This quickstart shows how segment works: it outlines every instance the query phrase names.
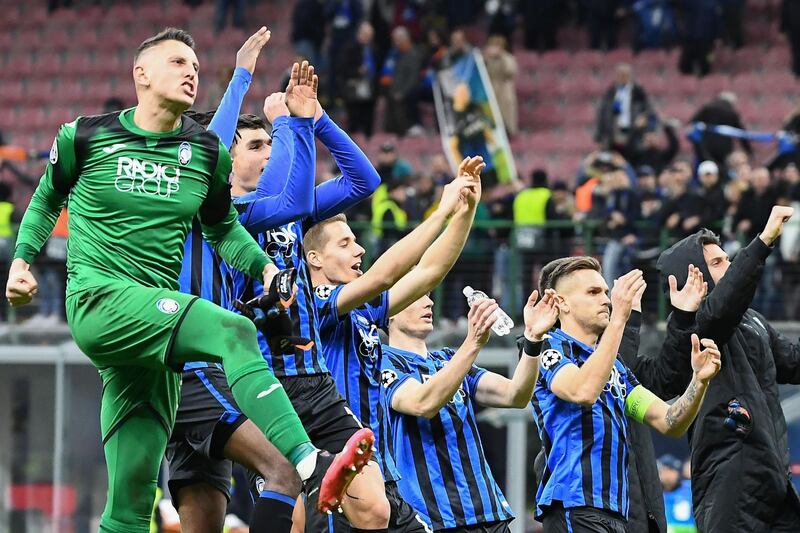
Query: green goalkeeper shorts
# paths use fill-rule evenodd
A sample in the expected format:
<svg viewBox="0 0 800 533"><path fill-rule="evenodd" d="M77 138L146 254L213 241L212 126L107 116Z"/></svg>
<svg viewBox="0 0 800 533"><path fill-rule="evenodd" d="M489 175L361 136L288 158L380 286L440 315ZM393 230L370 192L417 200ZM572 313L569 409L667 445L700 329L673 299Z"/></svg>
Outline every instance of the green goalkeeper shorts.
<svg viewBox="0 0 800 533"><path fill-rule="evenodd" d="M134 410L144 407L152 409L169 433L173 427L180 396L181 376L178 369L170 368L167 359L180 323L197 297L170 290L123 284L108 284L85 289L69 296L66 301L67 319L76 344L98 369L103 383L101 415L101 429L104 443Z"/></svg>

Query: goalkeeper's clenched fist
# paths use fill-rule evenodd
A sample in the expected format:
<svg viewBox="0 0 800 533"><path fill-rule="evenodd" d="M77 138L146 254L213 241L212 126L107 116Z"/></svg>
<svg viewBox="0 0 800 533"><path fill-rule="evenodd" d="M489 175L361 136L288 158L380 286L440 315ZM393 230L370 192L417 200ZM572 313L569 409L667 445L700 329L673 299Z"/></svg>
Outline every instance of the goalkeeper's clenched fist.
<svg viewBox="0 0 800 533"><path fill-rule="evenodd" d="M308 350L313 346L313 341L307 338L293 335L294 331L292 318L287 311L295 300L297 289L295 282L298 273L294 267L279 271L273 278L268 289L261 295L245 303L238 299L233 302L234 307L245 316L251 319L264 336L272 353L291 354L297 349Z"/></svg>

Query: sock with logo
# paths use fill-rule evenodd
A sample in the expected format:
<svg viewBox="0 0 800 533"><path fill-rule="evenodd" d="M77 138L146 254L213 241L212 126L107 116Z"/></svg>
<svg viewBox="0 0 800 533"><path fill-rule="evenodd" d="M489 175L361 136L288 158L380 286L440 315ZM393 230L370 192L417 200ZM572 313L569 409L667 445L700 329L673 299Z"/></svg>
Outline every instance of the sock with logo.
<svg viewBox="0 0 800 533"><path fill-rule="evenodd" d="M250 521L250 533L290 533L292 526L292 515L296 500L286 495L270 491L262 491L259 497L255 502Z"/></svg>

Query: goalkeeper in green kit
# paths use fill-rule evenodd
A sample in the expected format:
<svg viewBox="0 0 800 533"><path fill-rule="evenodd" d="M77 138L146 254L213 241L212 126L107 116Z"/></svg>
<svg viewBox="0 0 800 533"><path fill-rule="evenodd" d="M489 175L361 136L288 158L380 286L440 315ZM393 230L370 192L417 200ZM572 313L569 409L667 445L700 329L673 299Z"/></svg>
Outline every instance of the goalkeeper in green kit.
<svg viewBox="0 0 800 533"><path fill-rule="evenodd" d="M132 70L139 104L135 108L104 115L79 118L61 127L52 147L48 166L22 220L5 295L13 306L28 304L38 289L29 267L53 228L61 208L69 196L68 279L66 301L67 317L75 342L97 368L103 381L101 428L108 471L108 496L99 531L125 533L148 532L159 468L174 421L180 394L182 364L191 361L222 362L236 403L296 469L308 491L319 490L319 501L340 502L349 481L371 457L372 433L368 430L357 433L339 455L332 456L313 447L279 382L274 378L261 354L253 322L209 302L177 291L184 245L193 217L199 216L204 236L226 262L251 276L264 278L264 286L286 298L286 287L271 281L283 277L239 222L229 196L230 156L216 136L182 114L195 102L199 66L190 34L170 27L139 45ZM283 507L276 507L273 532L289 532L292 499L287 497Z"/></svg>

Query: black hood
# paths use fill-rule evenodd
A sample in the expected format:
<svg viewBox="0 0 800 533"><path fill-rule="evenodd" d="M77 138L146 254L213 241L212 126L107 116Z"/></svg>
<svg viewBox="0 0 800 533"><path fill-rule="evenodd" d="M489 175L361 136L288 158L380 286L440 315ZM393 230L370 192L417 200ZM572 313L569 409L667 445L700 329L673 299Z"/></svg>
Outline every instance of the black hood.
<svg viewBox="0 0 800 533"><path fill-rule="evenodd" d="M714 285L703 254L703 247L700 241L702 234L708 234L708 230L702 230L681 240L660 254L657 264L663 286L667 292L669 291L668 276L673 274L676 278L678 288L682 288L687 280L688 265L692 264L701 270L704 281L708 283L708 292L712 290Z"/></svg>

